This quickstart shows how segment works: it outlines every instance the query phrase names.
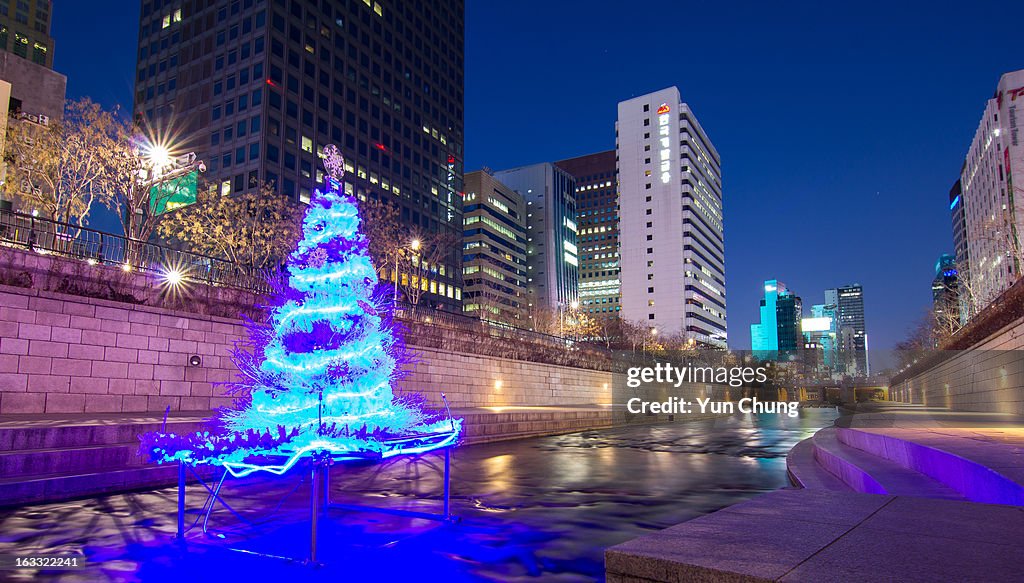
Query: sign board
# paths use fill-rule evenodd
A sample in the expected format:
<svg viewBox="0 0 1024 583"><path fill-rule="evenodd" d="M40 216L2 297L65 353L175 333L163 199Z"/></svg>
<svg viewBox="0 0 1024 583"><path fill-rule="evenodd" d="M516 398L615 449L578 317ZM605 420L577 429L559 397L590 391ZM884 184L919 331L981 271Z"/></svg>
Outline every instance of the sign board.
<svg viewBox="0 0 1024 583"><path fill-rule="evenodd" d="M150 212L154 215L158 215L184 207L196 202L197 183L198 171L193 171L179 177L154 185L150 190Z"/></svg>

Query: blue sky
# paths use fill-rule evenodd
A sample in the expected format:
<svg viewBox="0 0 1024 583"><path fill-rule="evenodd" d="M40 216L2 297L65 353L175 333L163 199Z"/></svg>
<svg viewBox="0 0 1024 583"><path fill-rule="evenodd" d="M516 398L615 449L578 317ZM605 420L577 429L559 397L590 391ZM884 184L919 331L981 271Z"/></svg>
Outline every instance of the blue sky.
<svg viewBox="0 0 1024 583"><path fill-rule="evenodd" d="M749 348L749 324L756 320L763 279L780 279L808 304L821 302L824 288L857 281L865 286L867 328L873 348L891 348L930 304L930 284L937 255L952 250L947 197L985 105L1002 73L1024 67L1019 28L1024 19L1024 2L664 2L560 1L556 2L468 0L466 20L466 169L487 165L495 169L565 158L613 148L616 102L670 85L677 85L723 157L730 345ZM86 2L57 0L54 10L55 68L69 76L69 95L130 107L137 36L138 2L106 0Z"/></svg>

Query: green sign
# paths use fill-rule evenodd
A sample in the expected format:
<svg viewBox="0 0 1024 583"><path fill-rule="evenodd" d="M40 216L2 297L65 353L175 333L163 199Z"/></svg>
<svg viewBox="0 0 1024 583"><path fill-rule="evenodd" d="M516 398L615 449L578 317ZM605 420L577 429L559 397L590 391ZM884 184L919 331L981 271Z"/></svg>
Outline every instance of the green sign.
<svg viewBox="0 0 1024 583"><path fill-rule="evenodd" d="M197 183L198 171L193 171L179 177L156 184L150 190L150 212L156 216L192 204L196 202Z"/></svg>

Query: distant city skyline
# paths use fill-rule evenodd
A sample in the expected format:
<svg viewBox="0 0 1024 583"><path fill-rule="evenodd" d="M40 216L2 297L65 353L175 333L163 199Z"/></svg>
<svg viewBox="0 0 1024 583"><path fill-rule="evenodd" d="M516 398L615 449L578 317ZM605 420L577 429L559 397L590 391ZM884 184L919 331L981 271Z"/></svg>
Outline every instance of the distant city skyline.
<svg viewBox="0 0 1024 583"><path fill-rule="evenodd" d="M507 168L589 154L614 147L615 105L622 100L676 84L723 156L730 347L749 347L749 324L755 322L764 280L776 277L798 290L818 289L853 280L864 284L866 317L873 349L890 349L929 307L935 256L953 251L947 193L958 175L984 104L1001 74L1023 67L1013 25L1024 17L1024 6L995 3L961 7L927 3L844 6L738 4L718 5L660 5L655 12L627 10L612 2L589 3L584 11L576 3L498 4L470 0L467 4L466 78L466 169ZM68 97L89 96L103 104L131 109L138 15L137 2L58 3L54 10L55 69L68 75ZM674 27L685 18L707 24L690 30L687 57L677 61ZM92 30L115 31L99 59ZM956 43L950 42L949 22L958 22Z"/></svg>

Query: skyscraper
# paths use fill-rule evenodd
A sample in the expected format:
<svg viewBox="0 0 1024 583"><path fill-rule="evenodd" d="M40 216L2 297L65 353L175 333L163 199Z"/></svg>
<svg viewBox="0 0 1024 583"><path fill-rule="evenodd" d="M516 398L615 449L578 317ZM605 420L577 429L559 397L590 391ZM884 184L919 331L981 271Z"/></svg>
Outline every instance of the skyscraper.
<svg viewBox="0 0 1024 583"><path fill-rule="evenodd" d="M802 319L801 326L806 349L817 351L815 355L817 361L823 369L831 371L836 370L838 363L838 329L837 306L833 304L816 304L811 307L811 317Z"/></svg>
<svg viewBox="0 0 1024 583"><path fill-rule="evenodd" d="M65 76L52 70L53 52L53 40L50 36L51 2L47 0L28 1L0 0L0 92L0 149L3 148L8 123L34 123L44 125L61 122L64 111L67 80ZM0 210L17 209L28 213L32 210L24 199L10 200L0 192ZM6 164L0 159L0 182L6 179Z"/></svg>
<svg viewBox="0 0 1024 583"><path fill-rule="evenodd" d="M464 8L462 0L441 0L430 2L215 0L169 4L152 0L142 0L134 113L146 122L156 139L169 142L170 151L194 151L207 162L206 180L222 195L244 191L270 181L281 194L306 203L323 176L321 156L324 145L336 143L346 158L345 191L360 198L384 200L399 207L401 220L409 230L442 231L462 238ZM461 310L461 250L455 245L432 277L424 301L444 309Z"/></svg>
<svg viewBox="0 0 1024 583"><path fill-rule="evenodd" d="M0 49L29 60L34 63L47 68L52 68L54 40L50 35L52 8L52 0L0 0Z"/></svg>
<svg viewBox="0 0 1024 583"><path fill-rule="evenodd" d="M825 305L836 305L836 315L838 319L837 329L840 355L845 372L853 376L870 376L870 364L867 351L868 343L865 324L864 300L863 289L859 283L825 290Z"/></svg>
<svg viewBox="0 0 1024 583"><path fill-rule="evenodd" d="M970 263L966 233L967 227L962 194L961 182L958 178L950 190L949 196L954 248L954 256L959 278L965 280L970 277L966 272ZM968 307L966 303L967 298L958 293L958 312L960 324L965 323L968 316Z"/></svg>
<svg viewBox="0 0 1024 583"><path fill-rule="evenodd" d="M671 87L619 103L616 136L620 191L619 210L622 316L627 319L640 322L667 335L681 334L705 345L725 347L727 342L724 237L720 157L689 106L682 102L677 87Z"/></svg>
<svg viewBox="0 0 1024 583"><path fill-rule="evenodd" d="M1020 131L1024 116L1024 69L1002 75L992 98L987 100L984 112L966 157L961 174L962 201L966 230L966 262L960 263L970 316L985 307L1020 277L1024 255L1024 198L1020 197L1024 184L1024 138Z"/></svg>
<svg viewBox="0 0 1024 583"><path fill-rule="evenodd" d="M576 207L576 182L572 175L551 163L541 163L493 173L494 177L523 196L527 205L527 308L563 311L578 302L578 272L579 264L577 242Z"/></svg>
<svg viewBox="0 0 1024 583"><path fill-rule="evenodd" d="M595 318L617 318L620 308L620 284L618 209L618 194L615 151L611 150L559 161L555 165L573 175L576 181L577 218L579 254L579 295L582 310Z"/></svg>
<svg viewBox="0 0 1024 583"><path fill-rule="evenodd" d="M527 314L527 267L526 263L527 233L526 224L527 206L523 196L495 179L486 169L465 174L466 193L464 198L463 271L465 289L463 296L464 311L487 319L523 325Z"/></svg>
<svg viewBox="0 0 1024 583"><path fill-rule="evenodd" d="M775 359L779 353L793 352L802 346L803 340L801 333L802 305L801 299L790 292L784 283L774 280L766 280L764 284L764 296L760 303L760 322L751 325L751 347L753 352L763 358Z"/></svg>
<svg viewBox="0 0 1024 583"><path fill-rule="evenodd" d="M950 254L942 254L937 261L935 267L935 275L932 282L933 312L938 324L946 330L956 329L952 325L951 319L959 323L958 276L956 257Z"/></svg>

